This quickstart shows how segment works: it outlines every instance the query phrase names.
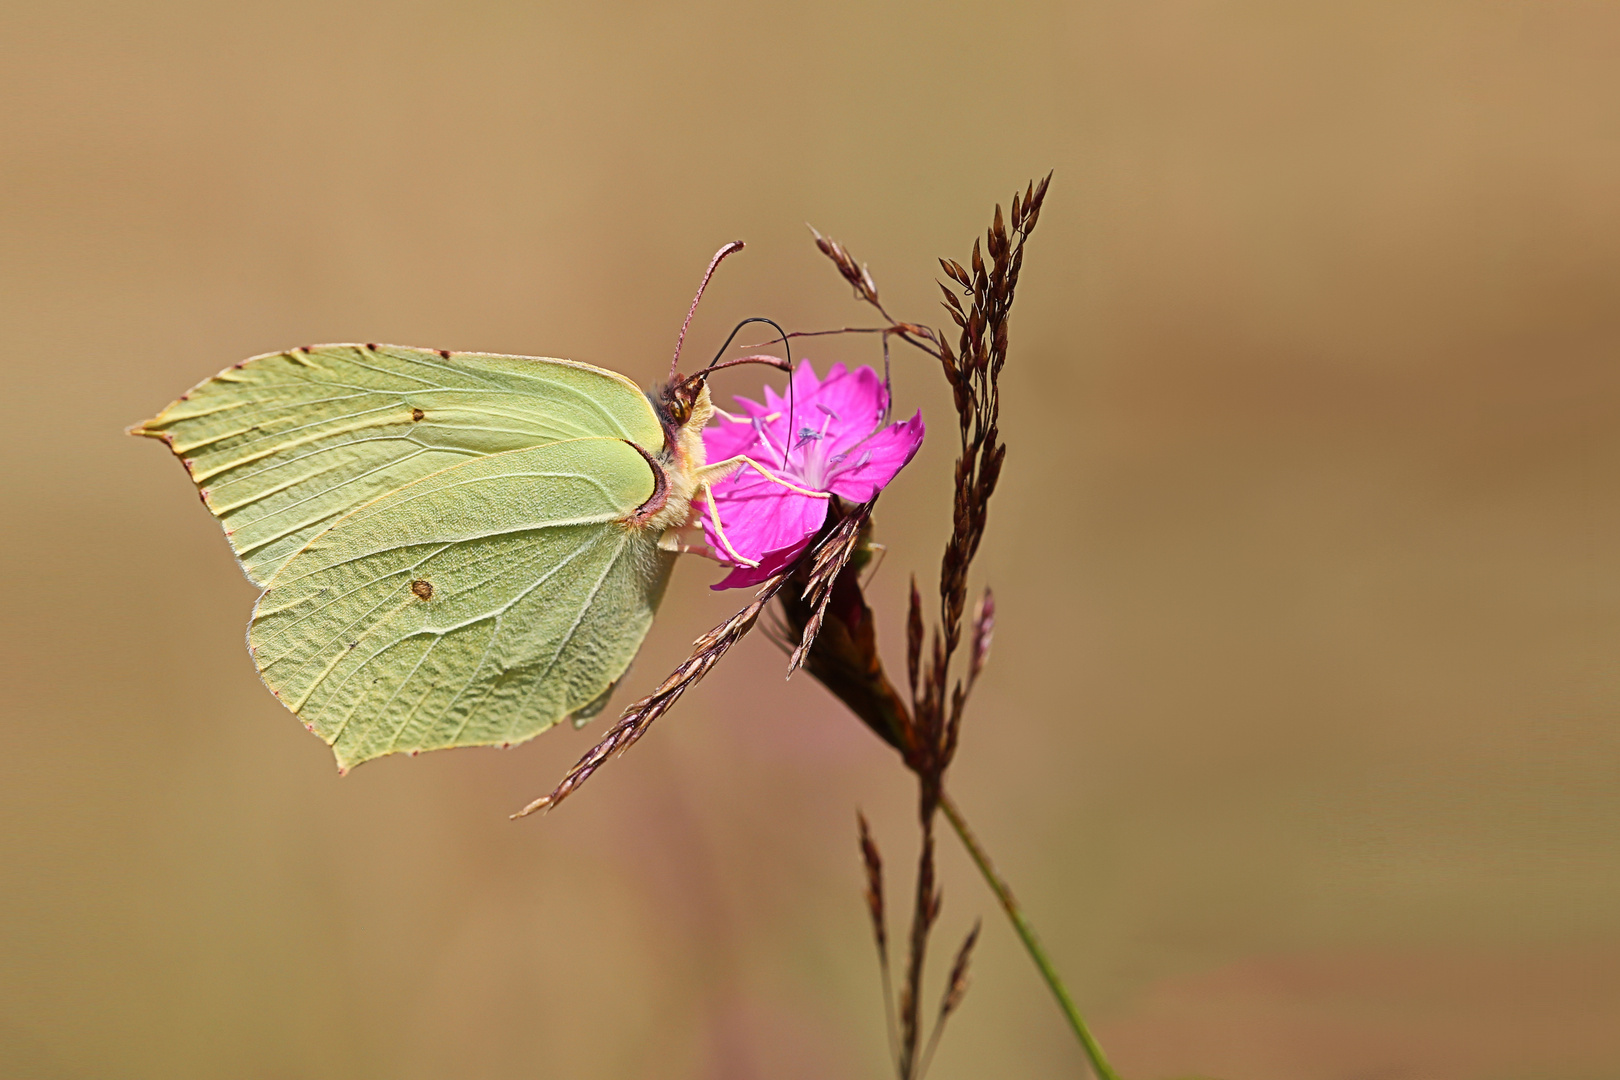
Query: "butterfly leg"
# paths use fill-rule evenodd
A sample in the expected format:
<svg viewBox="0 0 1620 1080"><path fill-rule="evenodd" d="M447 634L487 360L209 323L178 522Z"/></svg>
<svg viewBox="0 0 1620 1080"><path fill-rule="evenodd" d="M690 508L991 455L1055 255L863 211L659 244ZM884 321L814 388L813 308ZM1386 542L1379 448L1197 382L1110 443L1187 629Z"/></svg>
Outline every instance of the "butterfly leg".
<svg viewBox="0 0 1620 1080"><path fill-rule="evenodd" d="M782 478L765 466L745 455L739 455L724 461L705 466L697 472L697 491L694 497L704 499L716 537L728 558L742 566L755 567L759 561L748 559L736 551L724 533L713 492L713 486L744 466L750 466L769 481L801 495L821 499L831 499L830 493L807 489Z"/></svg>
<svg viewBox="0 0 1620 1080"><path fill-rule="evenodd" d="M705 488L721 481L745 465L753 468L766 479L796 493L814 498L827 499L831 497L829 492L812 490L802 487L780 477L770 469L745 455L740 455L706 466L698 471L698 480Z"/></svg>
<svg viewBox="0 0 1620 1080"><path fill-rule="evenodd" d="M701 521L689 519L684 525L668 527L659 539L658 545L661 550L678 554L697 554L712 558L716 558L706 541Z"/></svg>
<svg viewBox="0 0 1620 1080"><path fill-rule="evenodd" d="M749 560L738 553L730 543L724 532L710 484L705 481L700 481L699 496L705 500L718 542L729 557L738 564L754 568L759 565L757 560Z"/></svg>

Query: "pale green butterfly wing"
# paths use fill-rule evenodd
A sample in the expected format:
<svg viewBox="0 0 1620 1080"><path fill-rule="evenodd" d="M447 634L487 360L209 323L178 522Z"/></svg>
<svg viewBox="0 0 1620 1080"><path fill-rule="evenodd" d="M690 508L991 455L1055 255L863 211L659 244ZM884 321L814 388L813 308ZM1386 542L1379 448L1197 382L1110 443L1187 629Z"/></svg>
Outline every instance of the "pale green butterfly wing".
<svg viewBox="0 0 1620 1080"><path fill-rule="evenodd" d="M608 370L563 360L417 349L386 345L326 345L264 355L243 362L202 383L132 433L163 439L184 462L209 509L219 518L249 579L262 586L307 542L352 509L432 473L481 456L575 438L596 436L630 440L654 452L663 445L664 432L648 400L629 379Z"/></svg>
<svg viewBox="0 0 1620 1080"><path fill-rule="evenodd" d="M333 749L342 768L389 753L520 742L571 714L597 708L639 649L666 583L674 555L658 550L656 532L625 522L655 491L653 471L636 449L617 439L589 438L497 453L444 469L379 498L339 520L292 556L275 575L256 607L248 642L265 683Z"/></svg>

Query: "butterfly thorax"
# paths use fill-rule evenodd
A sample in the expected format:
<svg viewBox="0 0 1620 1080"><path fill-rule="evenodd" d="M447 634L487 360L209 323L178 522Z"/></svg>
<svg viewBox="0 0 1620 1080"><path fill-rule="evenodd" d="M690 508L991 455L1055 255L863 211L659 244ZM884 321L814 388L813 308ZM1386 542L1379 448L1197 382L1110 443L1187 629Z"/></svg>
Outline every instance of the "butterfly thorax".
<svg viewBox="0 0 1620 1080"><path fill-rule="evenodd" d="M706 382L673 382L654 403L665 428L666 443L658 458L664 469L662 506L646 508L652 511L635 522L638 527L660 531L687 526L693 513L692 503L702 485L700 477L707 460L702 432L715 414Z"/></svg>

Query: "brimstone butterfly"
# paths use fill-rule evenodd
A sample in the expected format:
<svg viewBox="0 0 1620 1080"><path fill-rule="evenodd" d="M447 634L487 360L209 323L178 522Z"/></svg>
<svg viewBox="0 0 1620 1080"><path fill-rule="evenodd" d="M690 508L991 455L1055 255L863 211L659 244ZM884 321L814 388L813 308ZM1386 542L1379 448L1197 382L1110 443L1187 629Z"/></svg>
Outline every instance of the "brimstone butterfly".
<svg viewBox="0 0 1620 1080"><path fill-rule="evenodd" d="M713 414L704 375L672 379L655 399L613 371L565 360L368 345L307 347L250 358L199 385L131 433L161 439L182 459L207 508L220 520L246 576L264 590L254 609L247 642L262 679L275 695L334 750L340 769L390 753L521 742L569 716L580 722L599 711L642 643L669 578L675 547L664 534L687 525L693 502L742 460L706 465L701 432Z"/></svg>

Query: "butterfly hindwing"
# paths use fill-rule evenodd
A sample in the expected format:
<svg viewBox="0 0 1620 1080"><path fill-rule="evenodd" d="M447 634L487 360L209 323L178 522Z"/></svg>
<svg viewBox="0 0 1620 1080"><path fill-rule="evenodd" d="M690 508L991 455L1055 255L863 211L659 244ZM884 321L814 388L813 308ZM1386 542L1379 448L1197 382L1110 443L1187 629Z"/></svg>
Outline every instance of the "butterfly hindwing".
<svg viewBox="0 0 1620 1080"><path fill-rule="evenodd" d="M657 549L657 536L625 521L655 491L652 471L640 453L621 439L587 437L478 457L414 481L346 515L303 547L279 568L256 607L248 641L265 683L314 731L332 746L342 767L394 752L518 742L595 703L628 666L649 627L674 557Z"/></svg>
<svg viewBox="0 0 1620 1080"><path fill-rule="evenodd" d="M625 438L654 451L663 444L663 429L645 396L623 375L564 360L428 350L386 345L327 345L254 357L204 382L133 432L163 439L184 462L209 509L220 519L246 574L261 586L311 538L353 509L437 471L482 456L582 437Z"/></svg>

